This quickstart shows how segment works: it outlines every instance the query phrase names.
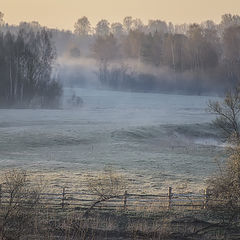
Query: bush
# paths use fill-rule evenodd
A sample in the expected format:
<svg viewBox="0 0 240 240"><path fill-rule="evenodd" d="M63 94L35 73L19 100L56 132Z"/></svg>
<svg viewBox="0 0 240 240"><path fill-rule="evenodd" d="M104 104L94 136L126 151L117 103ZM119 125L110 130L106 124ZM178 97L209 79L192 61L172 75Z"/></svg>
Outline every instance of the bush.
<svg viewBox="0 0 240 240"><path fill-rule="evenodd" d="M18 239L31 229L33 225L32 223L36 215L36 210L37 212L39 204L40 188L33 188L28 182L27 175L25 171L16 170L12 170L4 174L3 179L2 188L2 192L5 196L2 200L4 201L1 206L0 215L0 236L2 240L7 239Z"/></svg>
<svg viewBox="0 0 240 240"><path fill-rule="evenodd" d="M209 184L208 188L212 191L211 192L212 199L216 200L214 205L218 207L222 206L225 210L230 211L235 215L240 213L240 158L240 126L239 122L240 114L240 88L238 87L233 91L229 91L226 96L223 102L218 101L209 103L209 111L217 115L217 117L214 123L217 127L221 129L224 135L225 139L229 146L226 148L228 157L224 167L219 167L219 174L213 177L209 180Z"/></svg>

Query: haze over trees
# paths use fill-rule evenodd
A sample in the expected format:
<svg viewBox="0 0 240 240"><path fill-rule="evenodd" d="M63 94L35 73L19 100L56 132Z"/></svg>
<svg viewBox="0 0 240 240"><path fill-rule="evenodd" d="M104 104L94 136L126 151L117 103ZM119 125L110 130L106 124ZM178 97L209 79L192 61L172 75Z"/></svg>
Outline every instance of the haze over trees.
<svg viewBox="0 0 240 240"><path fill-rule="evenodd" d="M125 17L122 22L115 22L111 23L105 19L100 20L94 27L86 16L79 18L74 25L74 32L55 29L48 29L57 50L57 59L61 61L60 71L64 84L84 86L95 77L102 87L117 90L163 92L173 92L193 94L222 93L239 83L240 79L240 15L224 14L219 25L210 20L201 23L185 24L175 24L158 19L149 20L148 24L144 24L140 19L136 19L130 16ZM12 34L17 35L21 26L30 26L35 31L41 31L42 27L37 22L27 23L22 23L18 26L7 25L1 20L1 29L4 36L8 30Z"/></svg>
<svg viewBox="0 0 240 240"><path fill-rule="evenodd" d="M95 27L92 28L91 41L89 48L92 52L86 57L92 57L97 61L98 71L97 77L105 87L121 90L146 91L174 91L198 94L211 92L220 93L240 82L240 16L236 15L226 14L222 16L222 20L218 25L210 20L200 23L175 25L170 22L168 23L159 19L149 21L146 26L140 19L135 19L130 16L125 17L122 23L114 23L110 24L107 20L100 20Z"/></svg>

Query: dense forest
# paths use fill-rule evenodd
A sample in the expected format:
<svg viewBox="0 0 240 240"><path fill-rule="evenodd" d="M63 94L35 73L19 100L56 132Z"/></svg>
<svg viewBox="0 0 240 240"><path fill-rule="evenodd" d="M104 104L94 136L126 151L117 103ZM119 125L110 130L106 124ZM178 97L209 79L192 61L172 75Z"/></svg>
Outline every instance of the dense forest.
<svg viewBox="0 0 240 240"><path fill-rule="evenodd" d="M141 20L130 17L124 17L123 22L111 23L104 19L100 21L93 27L87 17L79 18L74 25L74 31L44 28L37 22L26 23L22 22L17 27L3 22L3 14L0 18L1 40L0 44L1 50L1 73L1 102L30 104L33 100L44 106L61 94L61 87L52 73L52 69L55 58L58 73L64 86L92 86L117 90L161 92L172 92L192 94L222 94L229 88L240 82L240 15L224 14L221 21L217 24L210 20L200 23L174 25L161 20L149 20L148 24L144 24Z"/></svg>
<svg viewBox="0 0 240 240"><path fill-rule="evenodd" d="M175 25L159 20L150 20L148 24L144 25L140 19L134 19L131 17L124 18L123 23L114 23L110 24L107 20L102 20L98 22L95 28L92 28L90 23L86 17L80 18L75 25L75 34L82 38L87 36L92 39L91 54L98 62L98 78L103 84L115 89L123 89L144 91L180 91L199 94L209 92L221 92L234 85L240 81L240 16L236 15L227 14L222 16L222 21L218 24L209 20L199 24L189 24ZM77 50L71 55L76 57ZM79 56L81 51L80 47Z"/></svg>
<svg viewBox="0 0 240 240"><path fill-rule="evenodd" d="M228 14L222 16L222 20L220 24L216 24L212 21L207 21L200 24L191 24L175 25L159 20L150 20L148 25L144 25L140 19L134 19L131 17L127 17L123 20L123 24L119 23L110 24L105 20L100 21L97 25L93 34L94 38L92 50L94 57L99 61L99 68L98 75L101 82L115 89L123 88L132 90L161 91L171 91L173 90L200 94L206 92L221 92L239 82L240 78L240 16ZM75 33L81 36L88 34L91 28L89 23L86 18L81 18L75 25Z"/></svg>
<svg viewBox="0 0 240 240"><path fill-rule="evenodd" d="M56 56L54 48L51 41L51 35L49 31L43 28L38 30L21 26L16 33L12 33L9 31L0 33L0 107L27 107L54 108L59 107L59 103L62 92L61 84L55 79L53 77L53 72L52 70L54 62Z"/></svg>

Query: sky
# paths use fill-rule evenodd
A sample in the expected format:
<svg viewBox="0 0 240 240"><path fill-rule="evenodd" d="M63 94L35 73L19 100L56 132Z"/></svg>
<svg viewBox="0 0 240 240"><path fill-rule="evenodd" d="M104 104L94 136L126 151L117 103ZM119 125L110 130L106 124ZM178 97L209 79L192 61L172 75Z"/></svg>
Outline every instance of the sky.
<svg viewBox="0 0 240 240"><path fill-rule="evenodd" d="M106 19L112 22L122 22L122 19L126 16L131 16L142 19L144 23L147 23L149 19L159 19L173 22L174 24L200 22L210 19L218 23L224 13L240 14L240 0L0 0L0 11L4 13L4 21L10 24L17 24L22 21L38 21L41 25L53 28L66 29L73 30L74 23L82 16L87 16L92 24L95 25L100 19Z"/></svg>

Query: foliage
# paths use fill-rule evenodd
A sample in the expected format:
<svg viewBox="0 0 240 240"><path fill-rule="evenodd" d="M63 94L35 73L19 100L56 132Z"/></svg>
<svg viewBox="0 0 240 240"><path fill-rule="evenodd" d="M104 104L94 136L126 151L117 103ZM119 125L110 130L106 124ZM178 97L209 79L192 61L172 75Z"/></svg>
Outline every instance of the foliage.
<svg viewBox="0 0 240 240"><path fill-rule="evenodd" d="M4 25L4 20L3 19L4 15L1 11L0 14L0 26Z"/></svg>
<svg viewBox="0 0 240 240"><path fill-rule="evenodd" d="M101 36L107 36L110 32L110 25L109 27L110 23L107 21L109 20L103 19L99 21L96 26L96 35Z"/></svg>
<svg viewBox="0 0 240 240"><path fill-rule="evenodd" d="M240 25L239 16L226 14L222 16L222 21L219 25L209 20L199 24L191 24L175 25L159 20L150 20L148 24L144 25L140 19L134 19L129 16L123 19L123 23L113 23L110 31L108 20L102 20L97 24L95 34L93 34L94 46L92 49L96 60L100 61L104 60L109 62L113 60L121 62L131 59L149 66L153 66L160 71L164 68L168 69L169 73L177 73L175 88L182 86L190 91L194 88L198 88L198 94L208 89L215 91L223 91L233 86L240 81L240 65L239 57L240 47L239 43L240 35ZM159 75L155 88L160 88L163 80ZM186 77L181 77L182 73L186 73ZM138 84L138 76L134 85ZM186 81L187 76L192 77ZM113 37L115 41L110 41ZM106 80L105 84L109 84ZM112 38L110 32L113 34Z"/></svg>
<svg viewBox="0 0 240 240"><path fill-rule="evenodd" d="M62 93L61 85L58 83L57 79L52 79L52 68L56 55L55 51L52 45L50 33L45 28L35 31L31 28L20 28L17 34L10 33L9 31L6 33L0 33L0 107L58 107L60 97Z"/></svg>
<svg viewBox="0 0 240 240"><path fill-rule="evenodd" d="M77 34L81 36L85 36L89 34L91 31L91 25L87 17L85 16L79 19L78 20L75 24L74 26L75 30L74 29L75 34Z"/></svg>
<svg viewBox="0 0 240 240"><path fill-rule="evenodd" d="M225 137L231 144L233 143L239 146L240 142L240 124L239 120L240 116L240 88L238 87L233 90L235 91L230 91L227 93L225 98L223 102L215 101L210 101L209 104L209 111L217 115L217 117L214 121L214 124L223 131Z"/></svg>
<svg viewBox="0 0 240 240"><path fill-rule="evenodd" d="M93 27L86 16L79 18L74 25L74 32L55 29L45 31L52 34L53 38L49 36L49 40L54 40L58 54L64 56L68 55L85 60L93 57L101 68L102 60L106 66L120 69L123 62L131 67L130 72L134 71L135 75L128 78L132 81L124 86L125 90L147 91L145 82L150 81L150 91L172 91L192 93L192 94L221 93L240 82L240 62L239 58L240 48L240 15L226 14L222 16L222 21L218 24L210 20L197 24L176 24L168 23L160 19L150 20L146 25L140 20L129 16L125 17L122 22L116 22L111 24L105 19L101 20ZM36 48L32 48L30 42L36 41L37 49L47 45L40 45L30 33L33 31L35 35L44 29L36 22L27 23L23 22L18 26L4 25L3 14L0 14L0 28L3 32L0 38L0 50L4 57L0 57L0 86L2 90L2 80L8 78L8 86L4 84L5 91L3 96L4 100L0 99L0 105L11 105L30 106L35 105L46 107L49 98L41 94L35 89L44 88L46 84L52 84L47 80L39 80L43 83L40 88L35 86L35 79L33 84L23 88L24 98L19 97L21 93L20 81L31 82L32 80L26 81L31 68L35 71L36 67L25 67L22 60L29 59L25 62L30 62L30 53L36 58L39 52ZM119 77L119 82L112 84L112 81L103 81L107 88L122 85ZM25 29L27 37L19 37L19 29ZM34 89L34 96L29 96L28 88ZM19 38L24 43L19 47L15 40ZM60 97L56 96L54 103L49 105L56 105ZM2 69L6 71L2 77ZM13 37L9 37L8 31L10 32ZM69 46L75 47L69 51ZM25 74L20 74L24 68ZM144 84L141 84L144 74ZM15 77L19 74L22 79ZM8 49L15 48L14 52ZM126 90L126 86L132 87ZM54 52L53 47L50 53ZM11 74L8 73L11 67ZM40 66L38 61L34 61ZM166 74L161 74L164 70ZM57 92L61 96L61 91Z"/></svg>

